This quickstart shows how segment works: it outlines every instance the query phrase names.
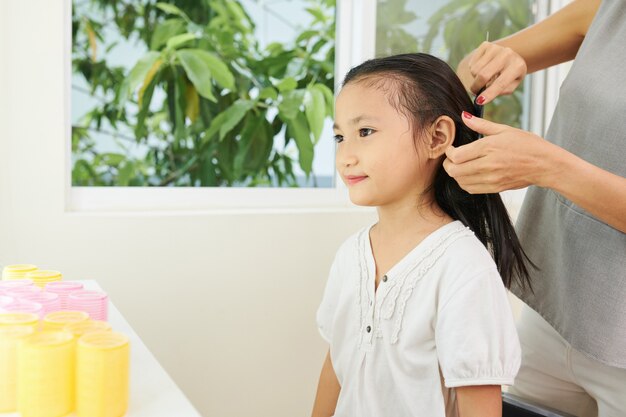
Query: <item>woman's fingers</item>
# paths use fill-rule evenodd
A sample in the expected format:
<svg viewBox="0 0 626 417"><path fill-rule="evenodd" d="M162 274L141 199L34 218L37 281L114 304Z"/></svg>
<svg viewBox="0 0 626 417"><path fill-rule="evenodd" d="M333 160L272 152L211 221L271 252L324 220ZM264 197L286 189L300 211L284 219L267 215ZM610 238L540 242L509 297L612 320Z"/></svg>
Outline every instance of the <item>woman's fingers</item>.
<svg viewBox="0 0 626 417"><path fill-rule="evenodd" d="M481 141L477 141L472 143L458 147L451 146L447 148L445 152L447 159L451 162L455 164L463 164L476 159L483 157L484 155ZM453 175L449 173L451 176Z"/></svg>
<svg viewBox="0 0 626 417"><path fill-rule="evenodd" d="M464 111L461 118L462 118L464 124L472 130L485 136L495 135L503 132L508 129L513 129L508 126L492 122L482 118L473 115L469 113ZM475 144L481 142L486 142L483 140L479 140L472 143Z"/></svg>
<svg viewBox="0 0 626 417"><path fill-rule="evenodd" d="M463 122L474 131L484 133L486 137L458 147L449 147L446 151L446 158L443 163L443 167L450 177L454 178L463 189L472 194L483 193L494 193L506 190L523 188L531 184L540 184L540 179L536 175L542 171L541 157L550 152L549 147L554 146L537 135L507 126L495 123L464 113Z"/></svg>
<svg viewBox="0 0 626 417"><path fill-rule="evenodd" d="M449 157L444 160L443 165L444 168L450 177L457 179L465 177L473 177L478 175L482 176L485 169L484 155L464 162L455 162Z"/></svg>
<svg viewBox="0 0 626 417"><path fill-rule="evenodd" d="M516 64L511 64L500 73L494 79L481 94L482 99L481 101L483 105L490 102L497 97L501 95L505 95L513 93L516 88L522 81L526 73L526 66L524 62L519 62Z"/></svg>
<svg viewBox="0 0 626 417"><path fill-rule="evenodd" d="M485 55L489 54L493 54L494 49L490 47L493 45L486 41L481 43L481 44L475 51L471 53L470 58L468 65L471 72L473 70L475 76L475 71L477 71L484 66L489 59L490 58Z"/></svg>
<svg viewBox="0 0 626 417"><path fill-rule="evenodd" d="M479 76L482 70L492 61L496 58L499 52L499 47L496 46L487 42L483 42L480 47L476 54L473 54L471 59L469 63L470 71L475 77Z"/></svg>
<svg viewBox="0 0 626 417"><path fill-rule="evenodd" d="M481 46L484 50L479 54L473 54L468 66L472 78L469 89L475 94L476 94L492 80L497 75L497 71L493 71L487 67L497 56L498 51L494 48L490 48L490 44L484 42Z"/></svg>
<svg viewBox="0 0 626 417"><path fill-rule="evenodd" d="M444 160L443 166L447 173L451 177L466 191L473 194L486 193L494 193L510 189L521 188L525 185L521 183L518 185L509 178L506 177L500 170L494 169L493 164L488 156L460 164L456 164L448 159Z"/></svg>
<svg viewBox="0 0 626 417"><path fill-rule="evenodd" d="M476 94L479 91L484 87L487 87L481 95L481 99L479 104L485 104L502 94L510 94L521 82L527 71L527 67L525 62L522 57L511 49L487 42L483 42L479 48L472 54L468 64L470 74L474 77L469 89Z"/></svg>
<svg viewBox="0 0 626 417"><path fill-rule="evenodd" d="M455 164L462 164L482 157L487 154L489 143L488 139L484 138L468 144L457 147L449 146L445 152L448 159ZM489 121L472 115L464 111L462 117L464 123L471 129L486 136L491 135L495 135L503 132L508 126L495 123Z"/></svg>
<svg viewBox="0 0 626 417"><path fill-rule="evenodd" d="M461 188L472 194L485 193L494 193L506 190L522 188L528 185L523 179L511 177L508 172L496 158L486 156L463 163L455 164L448 158L444 160L443 166L449 176L455 179Z"/></svg>

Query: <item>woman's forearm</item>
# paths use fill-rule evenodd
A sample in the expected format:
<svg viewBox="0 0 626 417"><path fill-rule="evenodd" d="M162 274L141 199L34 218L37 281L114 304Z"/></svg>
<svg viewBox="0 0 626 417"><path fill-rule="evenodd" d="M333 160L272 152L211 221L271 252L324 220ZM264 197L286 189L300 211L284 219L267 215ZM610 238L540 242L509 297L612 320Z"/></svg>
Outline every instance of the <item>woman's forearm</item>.
<svg viewBox="0 0 626 417"><path fill-rule="evenodd" d="M473 194L493 193L535 185L554 190L602 221L622 232L626 233L626 179L597 167L562 148L532 133L492 122L465 113L462 121L471 129L484 135L484 138L456 148L451 147L446 150L447 158L442 165L448 174L456 180L462 188Z"/></svg>
<svg viewBox="0 0 626 417"><path fill-rule="evenodd" d="M529 27L506 38L496 41L495 43L512 49L525 59L527 67L527 72L531 73L570 60L574 58L583 40L600 4L601 0L574 0L569 4L545 19Z"/></svg>
<svg viewBox="0 0 626 417"><path fill-rule="evenodd" d="M498 96L513 93L527 74L573 59L581 44L596 13L600 0L576 0L539 23L493 43L485 42L460 61L457 70L457 74L468 91L482 95L476 100L480 104L489 103Z"/></svg>
<svg viewBox="0 0 626 417"><path fill-rule="evenodd" d="M626 234L626 179L598 167L563 149L554 147L552 154L544 162L546 166L544 173L537 181L538 185L552 189L587 211L600 220Z"/></svg>

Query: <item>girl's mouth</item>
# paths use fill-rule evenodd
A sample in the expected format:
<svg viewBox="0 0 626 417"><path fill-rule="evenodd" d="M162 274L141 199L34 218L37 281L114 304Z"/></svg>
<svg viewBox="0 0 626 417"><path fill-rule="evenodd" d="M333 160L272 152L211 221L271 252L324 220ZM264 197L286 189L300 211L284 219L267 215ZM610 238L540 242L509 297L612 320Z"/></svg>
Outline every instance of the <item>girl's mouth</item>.
<svg viewBox="0 0 626 417"><path fill-rule="evenodd" d="M354 176L350 175L345 177L347 185L354 185L368 178L367 176Z"/></svg>

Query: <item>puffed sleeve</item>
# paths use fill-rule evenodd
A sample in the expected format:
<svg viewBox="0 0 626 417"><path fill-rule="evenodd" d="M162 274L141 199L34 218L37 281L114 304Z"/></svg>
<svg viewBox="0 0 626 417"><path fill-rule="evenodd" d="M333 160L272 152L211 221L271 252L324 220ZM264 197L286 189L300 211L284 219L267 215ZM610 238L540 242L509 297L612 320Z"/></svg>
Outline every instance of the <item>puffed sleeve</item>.
<svg viewBox="0 0 626 417"><path fill-rule="evenodd" d="M319 332L324 340L331 344L332 340L332 328L340 295L342 283L340 271L341 269L340 264L342 261L340 248L331 266L323 297L317 312L316 319Z"/></svg>
<svg viewBox="0 0 626 417"><path fill-rule="evenodd" d="M458 280L459 284L442 301L438 309L435 332L438 358L446 387L453 387L475 385L512 385L519 368L521 360L521 351L507 294L495 266L466 279Z"/></svg>

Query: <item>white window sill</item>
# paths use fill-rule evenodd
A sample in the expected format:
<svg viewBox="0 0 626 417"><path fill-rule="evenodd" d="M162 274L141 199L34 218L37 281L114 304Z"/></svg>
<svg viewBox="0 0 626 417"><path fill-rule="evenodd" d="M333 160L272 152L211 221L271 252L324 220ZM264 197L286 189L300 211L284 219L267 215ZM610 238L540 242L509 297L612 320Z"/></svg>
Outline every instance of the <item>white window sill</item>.
<svg viewBox="0 0 626 417"><path fill-rule="evenodd" d="M65 212L69 214L134 214L247 214L270 213L309 213L332 212L374 212L375 208L358 206L351 204L346 187L320 189L300 188L213 188L179 187L69 187ZM513 221L516 220L526 189L505 192L501 195Z"/></svg>
<svg viewBox="0 0 626 417"><path fill-rule="evenodd" d="M368 211L373 209L359 207L352 204L344 187L320 189L302 188L207 188L185 187L70 187L67 196L66 213L75 214L129 213L148 212L162 214L166 212L208 214L270 213L283 212L315 212Z"/></svg>

